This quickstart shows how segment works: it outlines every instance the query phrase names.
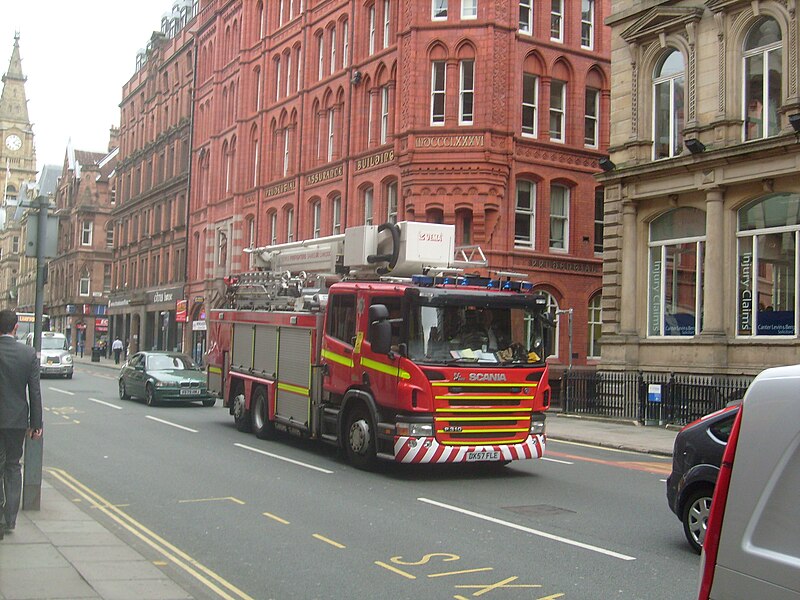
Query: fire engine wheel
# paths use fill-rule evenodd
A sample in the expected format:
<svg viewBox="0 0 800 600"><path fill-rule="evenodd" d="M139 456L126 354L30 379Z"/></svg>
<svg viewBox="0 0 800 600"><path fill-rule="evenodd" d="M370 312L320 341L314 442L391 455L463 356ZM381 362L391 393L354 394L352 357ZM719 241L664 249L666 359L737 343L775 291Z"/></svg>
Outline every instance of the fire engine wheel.
<svg viewBox="0 0 800 600"><path fill-rule="evenodd" d="M252 426L252 430L259 439L270 439L274 436L275 430L274 423L269 420L269 408L266 389L259 386L254 393L251 408Z"/></svg>
<svg viewBox="0 0 800 600"><path fill-rule="evenodd" d="M249 432L251 427L251 423L249 411L246 408L246 400L243 388L239 386L233 396L232 407L232 412L237 430L241 432Z"/></svg>
<svg viewBox="0 0 800 600"><path fill-rule="evenodd" d="M376 445L374 429L369 411L363 406L358 406L348 413L345 434L345 448L348 460L355 467L366 470L374 467L376 462Z"/></svg>

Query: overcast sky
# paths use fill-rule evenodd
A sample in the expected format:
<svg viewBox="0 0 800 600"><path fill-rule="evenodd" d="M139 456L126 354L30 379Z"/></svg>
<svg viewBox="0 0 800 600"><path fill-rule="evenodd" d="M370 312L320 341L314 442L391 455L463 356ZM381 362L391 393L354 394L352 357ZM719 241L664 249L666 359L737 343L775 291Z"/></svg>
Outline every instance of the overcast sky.
<svg viewBox="0 0 800 600"><path fill-rule="evenodd" d="M110 126L119 126L119 107L123 84L133 76L137 51L146 46L152 32L159 29L162 15L172 7L172 0L139 0L124 2L113 0L29 0L25 2L0 0L0 73L6 73L13 48L15 30L19 32L23 75L27 76L26 89L29 117L33 125L37 156L37 169L48 163L61 166L69 138L76 149L98 152L107 151Z"/></svg>

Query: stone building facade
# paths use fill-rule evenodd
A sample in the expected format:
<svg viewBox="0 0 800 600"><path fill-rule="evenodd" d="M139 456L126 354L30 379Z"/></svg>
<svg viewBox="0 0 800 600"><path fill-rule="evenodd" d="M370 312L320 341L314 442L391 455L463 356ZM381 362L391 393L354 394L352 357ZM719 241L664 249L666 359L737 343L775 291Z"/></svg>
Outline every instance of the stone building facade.
<svg viewBox="0 0 800 600"><path fill-rule="evenodd" d="M26 78L23 73L18 34L16 34L7 71L2 77L2 92L0 96L0 178L2 182L2 206L0 210L0 309L16 309L18 301L18 287L20 275L20 262L25 248L24 231L21 226L22 211L18 211L18 197L27 198L27 188L33 188L36 181L36 157L33 131L28 112L25 88Z"/></svg>
<svg viewBox="0 0 800 600"><path fill-rule="evenodd" d="M137 56L136 72L124 86L121 105L120 154L117 166L118 200L113 209L115 236L113 281L109 305L112 331L110 336L129 342L131 351L157 349L184 349L185 306L186 220L191 138L191 101L194 78L194 44L189 25L193 22L200 3L188 0L175 2L174 10L163 17L161 31L153 33L146 49Z"/></svg>
<svg viewBox="0 0 800 600"><path fill-rule="evenodd" d="M612 29L611 157L600 180L605 186L605 238L603 284L603 368L738 374L753 374L768 366L800 361L798 288L800 261L800 105L797 10L793 1L709 0L704 3L618 1L608 21Z"/></svg>
<svg viewBox="0 0 800 600"><path fill-rule="evenodd" d="M455 224L458 244L480 244L493 269L523 273L549 296L553 310L574 309L573 357L569 356L568 328L562 325L554 365L592 365L599 356L602 228L602 192L594 178L599 160L607 154L610 88L609 61L608 2L567 0L544 3L472 0L406 0L273 2L203 1L196 28L197 60L188 233L187 292L192 330L191 347L202 350L204 310L223 301L223 276L250 268L242 248L329 235L351 226L400 220L416 220Z"/></svg>
<svg viewBox="0 0 800 600"><path fill-rule="evenodd" d="M113 175L118 153L117 143L118 129L112 128L108 153L89 152L75 149L68 145L55 196L55 214L59 217L57 256L48 263L48 281L45 302L51 318L51 329L65 333L71 345L79 352L82 346L87 353L91 347L105 342L108 346L108 324L107 307L112 278L112 253L114 242L114 232L111 213L115 200Z"/></svg>

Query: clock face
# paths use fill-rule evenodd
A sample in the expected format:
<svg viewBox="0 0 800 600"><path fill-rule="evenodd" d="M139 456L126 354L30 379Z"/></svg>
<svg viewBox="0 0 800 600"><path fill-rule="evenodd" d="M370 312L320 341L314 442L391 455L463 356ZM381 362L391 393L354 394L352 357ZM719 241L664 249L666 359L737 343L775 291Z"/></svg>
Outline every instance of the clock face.
<svg viewBox="0 0 800 600"><path fill-rule="evenodd" d="M21 138L14 134L10 134L12 135L7 136L5 140L5 144L7 148L13 151L19 150L21 148L22 142Z"/></svg>

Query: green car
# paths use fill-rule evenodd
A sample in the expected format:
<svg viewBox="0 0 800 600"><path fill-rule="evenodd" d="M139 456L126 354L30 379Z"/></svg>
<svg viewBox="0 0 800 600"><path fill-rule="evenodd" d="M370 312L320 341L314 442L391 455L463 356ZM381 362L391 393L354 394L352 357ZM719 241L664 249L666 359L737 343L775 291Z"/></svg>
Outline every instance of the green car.
<svg viewBox="0 0 800 600"><path fill-rule="evenodd" d="M176 402L201 401L207 408L215 405L216 397L208 392L205 372L186 355L181 353L162 351L137 352L122 366L119 376L119 395L122 400L137 397L144 398L148 406L164 402Z"/></svg>

